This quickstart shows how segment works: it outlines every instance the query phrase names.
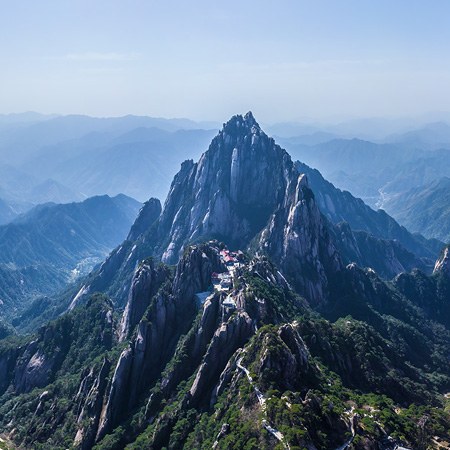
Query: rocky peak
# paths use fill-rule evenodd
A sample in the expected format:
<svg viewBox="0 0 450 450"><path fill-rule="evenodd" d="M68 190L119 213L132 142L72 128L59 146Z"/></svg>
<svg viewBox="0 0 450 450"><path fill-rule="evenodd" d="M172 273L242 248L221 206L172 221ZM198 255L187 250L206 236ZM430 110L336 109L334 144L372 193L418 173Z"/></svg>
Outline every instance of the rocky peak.
<svg viewBox="0 0 450 450"><path fill-rule="evenodd" d="M441 273L449 277L450 277L450 244L443 249L439 258L436 262L435 265L434 269L433 274Z"/></svg>
<svg viewBox="0 0 450 450"><path fill-rule="evenodd" d="M127 303L122 318L120 328L120 340L126 339L143 316L153 297L161 286L170 276L170 272L167 266L155 264L154 259L148 259L139 265L135 272L132 280Z"/></svg>
<svg viewBox="0 0 450 450"><path fill-rule="evenodd" d="M207 290L211 283L211 274L214 272L225 272L226 268L221 261L219 255L214 248L206 244L188 246L183 256L177 266L173 286L173 292L177 297L189 300L193 297L196 292L201 292Z"/></svg>
<svg viewBox="0 0 450 450"><path fill-rule="evenodd" d="M295 169L289 155L262 131L251 113L244 116L235 116L226 123L197 163L185 162L173 182L159 222L159 231L155 237L155 245L163 260L174 264L180 256L184 245L202 237L219 238L231 246L245 248L253 237L265 226L271 214L283 200L286 187L291 177L297 178Z"/></svg>
<svg viewBox="0 0 450 450"><path fill-rule="evenodd" d="M289 155L261 130L250 111L244 116L236 115L226 123L197 163L186 160L175 177L161 215L147 236L154 254L169 264L174 264L182 257L183 249L189 243L215 238L225 242L230 247L246 249L261 235L260 243L263 249L283 271L290 266L296 268L288 273L289 278L293 277L299 292L318 303L326 296L327 270L337 271L341 268L340 260L327 232L326 225L317 206L306 175L299 175Z"/></svg>
<svg viewBox="0 0 450 450"><path fill-rule="evenodd" d="M130 231L127 239L131 241L135 241L140 236L147 231L159 216L161 213L162 208L159 200L155 198L151 198L145 202L139 213L139 214Z"/></svg>
<svg viewBox="0 0 450 450"><path fill-rule="evenodd" d="M260 127L253 115L251 111L248 111L244 116L240 115L235 115L227 122L223 125L223 129L224 133L232 135L238 133L244 133L259 134L262 132Z"/></svg>
<svg viewBox="0 0 450 450"><path fill-rule="evenodd" d="M259 243L280 267L285 275L294 282L297 291L306 297L308 301L314 304L319 304L328 298L329 277L344 268L339 254L335 247L325 222L316 204L314 195L309 186L306 175L299 174L295 179L291 179L287 188L284 201L272 216L268 224L261 234Z"/></svg>

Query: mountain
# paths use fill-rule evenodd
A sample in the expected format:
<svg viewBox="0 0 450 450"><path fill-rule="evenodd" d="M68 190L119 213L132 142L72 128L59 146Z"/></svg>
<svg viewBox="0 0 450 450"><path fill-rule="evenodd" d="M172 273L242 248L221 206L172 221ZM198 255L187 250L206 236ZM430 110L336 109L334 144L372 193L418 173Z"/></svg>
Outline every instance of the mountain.
<svg viewBox="0 0 450 450"><path fill-rule="evenodd" d="M411 255L401 271L410 271L415 267L419 267L431 273L436 256L444 244L437 240L428 240L419 235L411 234L408 229L400 225L383 210L373 210L360 199L354 197L347 191L343 191L337 188L331 183L323 178L319 171L311 168L305 164L298 161L295 164L298 171L307 175L311 188L315 194L316 201L321 212L333 223L337 225L341 222L347 222L353 231L358 232L357 236L363 237L365 232L384 241L395 241L399 244L392 244L392 248L405 252L405 250ZM353 259L362 264L363 260Z"/></svg>
<svg viewBox="0 0 450 450"><path fill-rule="evenodd" d="M373 208L383 208L385 203L391 197L418 186L427 184L441 177L450 176L450 149L439 149L431 151L404 142L384 143L375 143L358 139L337 139L315 145L306 145L301 143L295 138L279 140L295 159L299 160L311 167L318 169L324 176L336 186L350 192Z"/></svg>
<svg viewBox="0 0 450 450"><path fill-rule="evenodd" d="M79 138L92 133L106 133L116 136L141 127L157 128L168 131L175 131L180 129L217 128L215 123L198 123L185 119L167 119L128 115L123 117L99 118L80 115L56 116L47 120L31 123L26 126L18 128L14 127L4 129L0 135L0 160L11 165L23 164L34 156L44 147Z"/></svg>
<svg viewBox="0 0 450 450"><path fill-rule="evenodd" d="M61 205L53 204L41 205L15 219L12 223L0 227L0 275L1 315L11 315L13 311L20 310L36 296L55 292L69 282L74 280L81 274L86 273L123 239L137 215L140 205L137 201L123 195L112 198L106 196L90 198L81 203L73 203Z"/></svg>
<svg viewBox="0 0 450 450"><path fill-rule="evenodd" d="M191 159L183 163L181 169L175 177L162 211L148 230L139 237L126 241L112 253L99 270L82 287L72 306L91 293L109 286L105 292L119 305L125 305L128 292L121 287L129 284L136 263L151 254L168 263L176 263L188 243L214 238L225 241L230 246L243 249L261 248L276 263L289 279L310 302L320 302L328 295L330 280L339 276L342 266L356 260L363 266L375 266L384 277L391 278L407 268L417 267L431 271L433 263L425 258L437 257L442 244L426 241L412 236L387 215L374 213L358 204L359 210L378 225L371 227L377 238L387 222L392 229L378 239L349 230L345 233L331 224L322 216L306 177L298 173L289 155L261 130L252 115L248 113L245 117L237 116L228 121L196 164ZM407 250L399 243L389 240L401 238L413 250ZM343 259L336 254L338 248ZM297 216L304 217L300 222Z"/></svg>
<svg viewBox="0 0 450 450"><path fill-rule="evenodd" d="M15 210L13 206L9 204L5 201L1 199L0 200L0 225L10 222L16 217L18 216L18 212L16 211Z"/></svg>
<svg viewBox="0 0 450 450"><path fill-rule="evenodd" d="M428 149L450 148L450 125L445 122L436 122L427 124L421 128L404 133L391 135L386 138L387 141L392 142L398 142L405 143L411 146Z"/></svg>
<svg viewBox="0 0 450 450"><path fill-rule="evenodd" d="M221 238L234 247L247 248L253 243L264 248L289 274L297 285L311 296L311 301L319 299L327 288L328 276L338 271L342 264L335 254L335 250L305 178L298 174L288 154L261 130L250 112L245 117L237 116L228 121L196 164L191 159L183 163L181 169L174 179L162 212L149 231L141 237L124 264L133 264L141 247L161 258L164 262L175 263L181 255L186 244L199 239ZM284 221L298 214L305 215L305 221L311 221L310 226L305 226L308 233L300 245L292 237L301 232L296 223L291 223L289 228L284 229ZM124 257L113 253L98 275L100 280L109 265L116 267ZM319 277L305 277L305 273L318 273ZM307 251L311 245L315 248L314 256ZM123 292L118 301L123 303ZM92 292L92 285L87 292Z"/></svg>
<svg viewBox="0 0 450 450"><path fill-rule="evenodd" d="M48 202L65 203L84 200L86 197L80 193L70 189L65 185L54 180L37 177L21 170L8 165L0 164L0 201L3 206L0 212L0 224L8 223L20 214L29 210L35 205Z"/></svg>
<svg viewBox="0 0 450 450"><path fill-rule="evenodd" d="M297 143L295 139L291 138L280 141L295 159L319 170L327 179L340 188L350 191L354 195L361 198L372 207L380 198L379 190L397 175L399 167L410 161L416 160L423 155L423 151L400 144L379 144L359 139L337 139L311 146Z"/></svg>
<svg viewBox="0 0 450 450"><path fill-rule="evenodd" d="M384 202L383 207L401 223L412 231L419 232L428 237L439 239L445 242L450 242L450 178L444 177L425 185L413 188L403 193L391 196Z"/></svg>
<svg viewBox="0 0 450 450"><path fill-rule="evenodd" d="M0 342L0 428L6 441L24 447L100 449L182 448L215 449L267 448L364 449L426 448L449 438L450 421L444 395L450 388L448 353L450 346L448 249L443 250L430 277L417 270L385 282L372 268L363 269L346 261L341 249L350 250L347 241L360 239L347 223L345 232L321 213L307 175L299 173L288 154L263 132L251 113L228 120L197 163L186 161L173 181L164 207L151 198L142 208L125 241L114 250L102 264L81 281L78 293L65 299L67 311L29 336L8 336ZM368 254L377 251L381 240L364 230Z"/></svg>
<svg viewBox="0 0 450 450"><path fill-rule="evenodd" d="M157 128L140 127L121 134L113 133L91 133L82 137L44 147L29 161L22 166L23 170L36 176L54 179L75 191L90 196L105 193L112 195L123 193L143 201L152 196L165 198L169 189L172 176L178 169L182 161L187 158L200 156L202 149L206 148L215 132L210 130L178 130L172 132Z"/></svg>
<svg viewBox="0 0 450 450"><path fill-rule="evenodd" d="M97 118L75 115L54 117L31 114L0 118L0 199L19 214L38 204L46 202L64 203L83 200L91 196L107 194L113 196L123 193L141 201L154 197L165 198L173 175L178 169L182 161L188 158L197 158L209 143L218 125L210 122L195 122L185 119L167 119L133 116L110 118ZM7 222L10 214L4 214L0 221Z"/></svg>

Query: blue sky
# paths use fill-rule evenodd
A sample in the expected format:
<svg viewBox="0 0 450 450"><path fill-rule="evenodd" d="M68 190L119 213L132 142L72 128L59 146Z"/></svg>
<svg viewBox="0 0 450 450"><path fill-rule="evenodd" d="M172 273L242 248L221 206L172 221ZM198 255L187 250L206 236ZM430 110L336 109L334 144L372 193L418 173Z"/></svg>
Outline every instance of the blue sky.
<svg viewBox="0 0 450 450"><path fill-rule="evenodd" d="M450 111L450 2L437 0L430 1L340 0L181 1L123 0L0 0L0 113L33 110L48 113L81 113L103 116L134 114L224 121L231 114L252 109L261 121L300 120L307 117L325 120L356 117L417 115L431 111Z"/></svg>

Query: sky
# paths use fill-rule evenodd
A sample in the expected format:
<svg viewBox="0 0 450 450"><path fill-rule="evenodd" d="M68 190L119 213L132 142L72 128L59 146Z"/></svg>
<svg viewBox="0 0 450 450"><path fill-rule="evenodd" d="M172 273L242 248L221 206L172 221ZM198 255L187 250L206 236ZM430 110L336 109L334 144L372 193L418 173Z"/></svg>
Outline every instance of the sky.
<svg viewBox="0 0 450 450"><path fill-rule="evenodd" d="M419 1L415 0L260 0L220 1L208 0L0 0L0 113L31 111L67 114L73 113L106 116L133 114L163 117L187 117L197 120L224 120L230 115L251 110L263 121L327 120L366 117L403 117L450 110L450 4L448 0Z"/></svg>

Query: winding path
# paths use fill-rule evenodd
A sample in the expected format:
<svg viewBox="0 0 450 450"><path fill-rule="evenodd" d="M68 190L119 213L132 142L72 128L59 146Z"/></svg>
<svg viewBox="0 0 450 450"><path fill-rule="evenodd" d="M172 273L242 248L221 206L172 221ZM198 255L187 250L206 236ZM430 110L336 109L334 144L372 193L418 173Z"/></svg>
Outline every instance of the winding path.
<svg viewBox="0 0 450 450"><path fill-rule="evenodd" d="M242 357L237 360L236 364L239 369L244 372L249 382L253 388L257 397L259 402L263 409L265 408L266 400L264 395L255 384L249 372L249 370L242 365L242 361L243 357ZM262 423L263 427L279 441L281 442L286 449L290 450L290 446L285 440L283 434L278 430L270 425L267 420L263 420Z"/></svg>
<svg viewBox="0 0 450 450"><path fill-rule="evenodd" d="M350 416L350 429L352 434L350 438L341 446L335 449L336 450L346 450L348 447L352 442L355 436L354 421L354 416L353 411L354 409L353 406L349 412Z"/></svg>

